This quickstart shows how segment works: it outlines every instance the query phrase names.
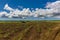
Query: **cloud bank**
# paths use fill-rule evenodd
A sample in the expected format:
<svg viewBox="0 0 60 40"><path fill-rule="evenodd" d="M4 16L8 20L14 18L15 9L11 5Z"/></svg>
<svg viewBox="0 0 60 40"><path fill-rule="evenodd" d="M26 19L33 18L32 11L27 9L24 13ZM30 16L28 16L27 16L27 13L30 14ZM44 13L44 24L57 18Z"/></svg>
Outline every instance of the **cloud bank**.
<svg viewBox="0 0 60 40"><path fill-rule="evenodd" d="M48 17L56 18L60 18L60 1L56 1L54 2L48 2L45 7L45 9L39 8L34 9L36 10L31 10L28 8L23 8L23 10L15 9L14 9L8 6L10 5L6 4L5 3L4 10L6 10L11 11L9 13L5 11L0 12L0 17L15 18L23 18L23 19L28 17L32 17L43 18L47 17L50 18Z"/></svg>

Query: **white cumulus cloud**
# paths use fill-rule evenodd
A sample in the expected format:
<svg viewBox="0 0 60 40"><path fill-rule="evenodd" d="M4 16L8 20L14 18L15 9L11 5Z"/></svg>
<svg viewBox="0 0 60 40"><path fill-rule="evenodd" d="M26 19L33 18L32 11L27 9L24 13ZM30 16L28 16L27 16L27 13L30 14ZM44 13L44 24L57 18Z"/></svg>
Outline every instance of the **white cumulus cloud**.
<svg viewBox="0 0 60 40"><path fill-rule="evenodd" d="M0 12L0 17L4 17L2 16L6 17L5 16L8 18L20 18L33 17L42 18L49 17L60 18L60 1L57 1L53 2L48 2L45 7L47 9L37 8L35 10L31 10L28 8L23 8L23 10L15 9L11 8L8 4L5 4L4 8L5 10L9 10L11 12L8 13L5 11Z"/></svg>
<svg viewBox="0 0 60 40"><path fill-rule="evenodd" d="M9 4L5 4L5 5L4 9L7 10L12 11L15 10L7 5Z"/></svg>

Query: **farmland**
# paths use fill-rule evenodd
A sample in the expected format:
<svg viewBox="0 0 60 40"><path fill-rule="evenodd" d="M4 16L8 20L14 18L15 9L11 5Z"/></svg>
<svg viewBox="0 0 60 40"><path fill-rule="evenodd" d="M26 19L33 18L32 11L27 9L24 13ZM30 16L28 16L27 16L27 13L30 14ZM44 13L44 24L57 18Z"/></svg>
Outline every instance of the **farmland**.
<svg viewBox="0 0 60 40"><path fill-rule="evenodd" d="M5 21L1 22L0 23L0 40L60 40L60 21L17 21L19 22L15 21L10 21L4 22Z"/></svg>

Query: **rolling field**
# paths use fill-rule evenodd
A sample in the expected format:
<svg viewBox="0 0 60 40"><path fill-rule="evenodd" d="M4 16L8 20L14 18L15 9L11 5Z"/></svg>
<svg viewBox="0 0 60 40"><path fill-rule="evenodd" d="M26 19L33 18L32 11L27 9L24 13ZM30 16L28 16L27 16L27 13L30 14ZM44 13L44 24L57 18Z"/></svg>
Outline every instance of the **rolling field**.
<svg viewBox="0 0 60 40"><path fill-rule="evenodd" d="M60 20L59 22L55 21L57 22L53 21L55 22L51 21L17 21L19 22L15 21L17 22L0 22L0 40L60 40Z"/></svg>

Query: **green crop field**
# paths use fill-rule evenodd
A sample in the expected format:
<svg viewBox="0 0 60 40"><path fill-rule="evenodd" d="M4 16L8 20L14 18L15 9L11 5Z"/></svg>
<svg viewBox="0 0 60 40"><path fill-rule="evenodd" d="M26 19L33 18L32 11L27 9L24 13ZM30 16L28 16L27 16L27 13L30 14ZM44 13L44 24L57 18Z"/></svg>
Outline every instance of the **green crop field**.
<svg viewBox="0 0 60 40"><path fill-rule="evenodd" d="M0 21L0 40L60 40L60 21L57 20L57 21L52 20L54 21L48 21L44 20L46 21Z"/></svg>

